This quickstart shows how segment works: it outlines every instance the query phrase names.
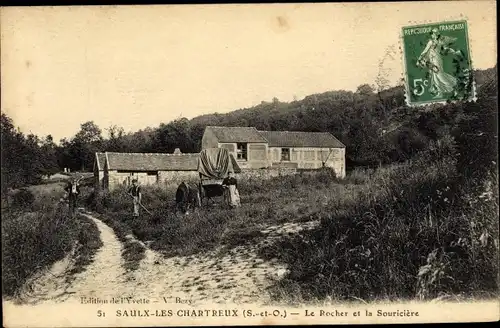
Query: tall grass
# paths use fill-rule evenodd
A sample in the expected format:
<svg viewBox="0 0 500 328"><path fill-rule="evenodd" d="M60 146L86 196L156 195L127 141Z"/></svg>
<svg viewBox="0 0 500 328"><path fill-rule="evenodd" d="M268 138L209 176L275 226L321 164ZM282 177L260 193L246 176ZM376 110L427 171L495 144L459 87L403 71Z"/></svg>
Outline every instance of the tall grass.
<svg viewBox="0 0 500 328"><path fill-rule="evenodd" d="M25 208L12 207L2 211L2 293L7 296L14 297L29 278L39 271L47 268L57 261L63 259L73 248L77 246L77 260L74 272L81 270L83 266L89 264L94 253L102 244L99 238L99 233L94 223L83 217L69 218L67 206L58 202L63 192L61 185L54 184L33 187L27 189L33 194L34 202Z"/></svg>
<svg viewBox="0 0 500 328"><path fill-rule="evenodd" d="M132 218L132 203L120 190L102 195L99 203L103 214L111 221L126 228L139 239L150 242L151 247L169 256L186 255L250 243L265 237L261 231L265 227L286 222L297 222L321 219L319 228L293 236L285 236L278 242L260 250L262 258L276 258L289 265L290 273L270 290L275 297L304 302L325 298L344 299L384 300L408 298L428 299L445 295L463 296L476 294L493 295L498 289L498 198L496 177L484 178L492 183L487 194L481 189L472 189L458 170L452 145L445 140L432 145L416 159L400 164L372 169L354 169L345 179L339 180L327 171L262 180L250 179L238 181L242 203L241 207L235 210L225 209L219 205L205 207L186 216L176 213L173 198L174 192L160 188L144 188L144 204L152 211L152 215L143 214L140 218Z"/></svg>
<svg viewBox="0 0 500 328"><path fill-rule="evenodd" d="M125 189L119 188L112 191L91 194L87 200L88 206L101 213L100 218L114 229L121 242L127 243L126 235L131 235L145 242L149 242L150 247L165 254L165 256L188 255L221 248L247 244L265 236L261 232L265 227L286 222L301 222L319 219L322 209L326 206L338 207L358 203L358 197L366 191L366 182L371 178L372 172L363 176L366 170L355 171L344 180L337 179L328 169L314 172L278 177L266 180L260 179L240 179L238 183L242 204L239 209L230 210L223 207L221 199L217 199L213 205L205 206L187 216L177 212L174 198L175 190L157 186L143 186L143 203L153 215L149 215L144 210L139 218L132 217L132 202ZM379 179L385 178L390 169L380 169L378 175Z"/></svg>
<svg viewBox="0 0 500 328"><path fill-rule="evenodd" d="M450 158L431 162L424 155L420 160L386 171L378 171L362 193L358 193L355 202L338 201L323 208L320 214L322 223L319 228L293 238L285 238L279 242L263 249L260 254L265 258L278 258L289 264L290 274L271 289L277 298L299 301L308 301L327 298L339 299L360 298L366 300L414 298L428 299L445 295L496 295L498 283L498 194L492 191L485 197L473 193L463 185L463 181L457 178L454 164Z"/></svg>

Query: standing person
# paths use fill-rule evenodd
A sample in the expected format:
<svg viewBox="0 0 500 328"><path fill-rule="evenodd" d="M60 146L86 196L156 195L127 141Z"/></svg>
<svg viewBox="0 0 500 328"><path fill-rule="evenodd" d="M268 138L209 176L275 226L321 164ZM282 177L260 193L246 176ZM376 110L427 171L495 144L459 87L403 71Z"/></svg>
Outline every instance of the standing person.
<svg viewBox="0 0 500 328"><path fill-rule="evenodd" d="M80 192L80 188L79 186L78 179L74 178L72 178L69 182L67 186L66 185L65 190L68 194L69 206L69 210L71 215L74 216L75 212L76 212L78 196Z"/></svg>
<svg viewBox="0 0 500 328"><path fill-rule="evenodd" d="M225 197L227 204L232 208L241 206L240 202L240 198L239 193L237 187L237 181L235 177L234 176L234 172L230 171L227 177L223 180L222 184L225 189Z"/></svg>
<svg viewBox="0 0 500 328"><path fill-rule="evenodd" d="M136 178L132 180L132 185L129 189L128 192L133 198L133 213L134 217L138 217L139 215L139 207L141 202L142 196L141 189Z"/></svg>

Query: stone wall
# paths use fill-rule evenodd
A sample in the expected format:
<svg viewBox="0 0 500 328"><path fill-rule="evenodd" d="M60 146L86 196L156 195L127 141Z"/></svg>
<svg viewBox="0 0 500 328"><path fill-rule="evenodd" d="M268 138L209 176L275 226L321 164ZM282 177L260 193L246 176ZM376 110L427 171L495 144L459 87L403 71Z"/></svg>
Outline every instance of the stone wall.
<svg viewBox="0 0 500 328"><path fill-rule="evenodd" d="M292 175L297 173L297 169L291 168L268 168L264 169L253 169L245 170L235 176L238 177L236 178L245 180L250 179L267 179L281 176Z"/></svg>
<svg viewBox="0 0 500 328"><path fill-rule="evenodd" d="M121 186L126 186L130 185L131 179L132 179L130 173L122 173L115 170L112 170L107 172L106 181L107 179L108 189L111 190L115 189Z"/></svg>
<svg viewBox="0 0 500 328"><path fill-rule="evenodd" d="M335 148L331 149L325 148L290 148L290 161L281 161L281 155L282 147L269 147L268 155L273 166L287 166L288 162L290 167L292 163L295 163L299 169L319 169L323 167L324 162L325 166L334 169L337 176L342 178L345 177L345 148Z"/></svg>
<svg viewBox="0 0 500 328"><path fill-rule="evenodd" d="M127 186L131 184L131 180L135 178L137 179L141 185L162 185L170 187L176 187L183 181L199 182L199 175L197 171L160 171L155 175L148 175L147 173L137 172L132 173L113 171L109 171L107 178L108 178L109 183L108 187L110 191L118 186Z"/></svg>

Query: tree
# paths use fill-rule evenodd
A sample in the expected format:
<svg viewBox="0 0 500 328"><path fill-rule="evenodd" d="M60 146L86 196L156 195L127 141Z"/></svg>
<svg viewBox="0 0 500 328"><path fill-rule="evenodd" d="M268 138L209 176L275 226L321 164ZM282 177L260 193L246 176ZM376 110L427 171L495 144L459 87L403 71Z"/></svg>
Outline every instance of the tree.
<svg viewBox="0 0 500 328"><path fill-rule="evenodd" d="M58 162L58 158L57 147L53 140L52 134L51 136L49 133L41 143L41 155L40 155L43 160L42 164L43 168L43 175L51 175L57 173L60 169Z"/></svg>
<svg viewBox="0 0 500 328"><path fill-rule="evenodd" d="M1 178L2 194L5 194L8 187L17 187L21 182L21 172L16 155L22 148L22 140L15 130L13 122L6 114L2 113L0 122L1 136Z"/></svg>
<svg viewBox="0 0 500 328"><path fill-rule="evenodd" d="M103 140L102 136L102 132L100 128L92 121L89 121L82 124L81 123L81 128L79 132L76 134L74 138L85 144L88 144L102 141Z"/></svg>
<svg viewBox="0 0 500 328"><path fill-rule="evenodd" d="M190 134L190 124L189 120L185 118L181 118L167 124L162 123L156 132L155 139L153 143L155 151L161 151L171 153L178 147L183 152L194 152L196 148L196 142L193 141Z"/></svg>
<svg viewBox="0 0 500 328"><path fill-rule="evenodd" d="M65 138L61 138L63 139L60 139L59 146L56 146L57 162L59 167L62 168L68 168L73 169L78 168L79 165L76 163L76 159L72 158L71 153L70 155L71 149L71 142Z"/></svg>
<svg viewBox="0 0 500 328"><path fill-rule="evenodd" d="M356 92L357 93L363 96L367 96L372 95L374 94L374 90L373 86L372 86L368 84L363 84L359 86L358 85Z"/></svg>
<svg viewBox="0 0 500 328"><path fill-rule="evenodd" d="M79 132L75 135L70 144L70 151L69 151L72 161L72 169L81 170L83 171L92 169L95 158L95 153L102 150L103 144L102 131L93 121L89 121L82 124Z"/></svg>
<svg viewBox="0 0 500 328"><path fill-rule="evenodd" d="M192 141L191 147L191 151L196 152L202 151L201 150L201 142L204 132L206 126L199 124L192 124L190 130L191 141Z"/></svg>
<svg viewBox="0 0 500 328"><path fill-rule="evenodd" d="M17 188L25 185L38 183L41 179L44 167L43 165L44 157L39 145L40 141L35 135L31 134L27 136L14 128L13 120L2 112L1 117L1 180L2 192L4 192L9 188Z"/></svg>
<svg viewBox="0 0 500 328"><path fill-rule="evenodd" d="M108 139L106 143L105 149L108 151L115 152L119 152L126 151L126 147L124 141L124 129L115 125L112 125L107 129L108 133Z"/></svg>

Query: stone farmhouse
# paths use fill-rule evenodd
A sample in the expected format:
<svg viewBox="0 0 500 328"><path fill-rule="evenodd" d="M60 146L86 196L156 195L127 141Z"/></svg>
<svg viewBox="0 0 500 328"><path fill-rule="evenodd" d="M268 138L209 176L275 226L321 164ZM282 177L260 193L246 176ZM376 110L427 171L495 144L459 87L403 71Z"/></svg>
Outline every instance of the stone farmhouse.
<svg viewBox="0 0 500 328"><path fill-rule="evenodd" d="M278 168L309 169L318 169L324 167L332 168L338 177L345 178L345 145L331 134L326 132L269 131L260 131L253 127L225 127L207 126L202 139L202 149L219 147L226 148L236 159L239 166L243 169Z"/></svg>
<svg viewBox="0 0 500 328"><path fill-rule="evenodd" d="M346 172L345 161L345 146L339 140L329 133L324 132L260 131L253 127L225 127L207 126L203 135L201 145L201 149L214 148L225 148L230 152L233 166L238 174L262 169L266 171L319 169L325 167L333 169L337 176L341 178L345 177ZM105 152L96 153L94 165L94 175L96 186L109 190L121 185L129 185L135 177L142 185L148 185L160 183L169 183L176 184L182 181L199 179L198 164L199 153L183 153L178 148L172 154L162 153L127 153Z"/></svg>
<svg viewBox="0 0 500 328"><path fill-rule="evenodd" d="M96 185L104 189L111 190L120 185L130 185L133 179L137 179L140 184L145 185L150 185L164 182L179 183L186 180L192 180L198 178L197 166L199 153L182 153L177 149L173 154L161 153L120 153L114 152L96 153L96 158L94 164L94 176Z"/></svg>

